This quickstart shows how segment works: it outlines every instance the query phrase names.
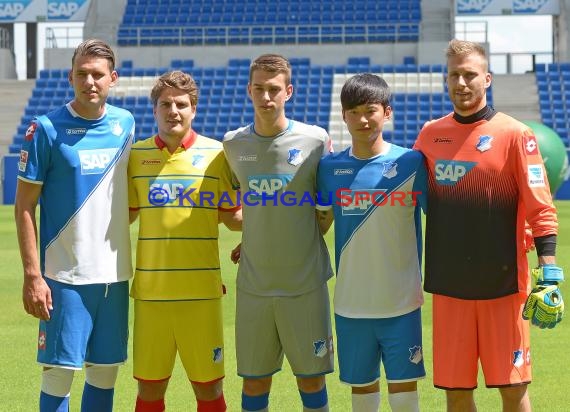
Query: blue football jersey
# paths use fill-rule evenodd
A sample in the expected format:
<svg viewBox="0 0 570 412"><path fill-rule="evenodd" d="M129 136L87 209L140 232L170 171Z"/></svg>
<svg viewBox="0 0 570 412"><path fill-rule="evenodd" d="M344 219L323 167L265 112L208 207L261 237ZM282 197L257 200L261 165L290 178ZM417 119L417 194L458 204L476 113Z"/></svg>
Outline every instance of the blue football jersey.
<svg viewBox="0 0 570 412"><path fill-rule="evenodd" d="M105 114L97 120L82 119L69 104L45 115L37 117L29 128L21 150L19 166L19 180L42 185L40 200L40 261L42 273L49 278L71 284L110 283L129 279L132 274L129 233L127 177L128 157L134 134L134 119L131 112L106 104Z"/></svg>
<svg viewBox="0 0 570 412"><path fill-rule="evenodd" d="M369 159L359 159L353 156L350 149L324 157L319 164L317 184L319 208L333 207L335 223L335 258L337 273L334 302L335 313L345 317L358 318L381 318L397 316L413 311L423 304L421 277L422 235L420 208L426 208L427 182L423 156L418 152L390 144L384 153Z"/></svg>

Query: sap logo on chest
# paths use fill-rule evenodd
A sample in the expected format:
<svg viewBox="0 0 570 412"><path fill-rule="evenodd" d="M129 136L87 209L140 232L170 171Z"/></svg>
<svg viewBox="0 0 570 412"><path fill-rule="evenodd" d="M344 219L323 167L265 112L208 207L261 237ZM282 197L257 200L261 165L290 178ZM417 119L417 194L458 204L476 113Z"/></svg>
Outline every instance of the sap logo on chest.
<svg viewBox="0 0 570 412"><path fill-rule="evenodd" d="M437 160L434 169L435 173L435 178L437 182L441 185L454 185L460 181L476 164L476 162L455 161L441 160Z"/></svg>
<svg viewBox="0 0 570 412"><path fill-rule="evenodd" d="M183 203L185 197L193 193L195 189L190 189L190 187L195 181L195 179L156 179L149 182L149 190L148 197L149 203L158 206L162 206L170 203L174 203L177 199Z"/></svg>
<svg viewBox="0 0 570 412"><path fill-rule="evenodd" d="M0 2L0 18L17 18L22 12L26 8L27 4L19 2L10 2L8 3Z"/></svg>
<svg viewBox="0 0 570 412"><path fill-rule="evenodd" d="M256 175L248 177L248 186L250 190L260 194L263 193L271 195L285 187L292 180L292 175L282 174L284 175Z"/></svg>
<svg viewBox="0 0 570 412"><path fill-rule="evenodd" d="M77 12L81 5L76 2L69 2L67 1L63 2L59 2L50 1L48 4L48 17L55 18L60 18L64 17L66 18L71 17Z"/></svg>
<svg viewBox="0 0 570 412"><path fill-rule="evenodd" d="M117 148L111 148L107 149L81 150L78 151L81 167L81 175L92 174L99 174L103 173L114 158L118 150Z"/></svg>

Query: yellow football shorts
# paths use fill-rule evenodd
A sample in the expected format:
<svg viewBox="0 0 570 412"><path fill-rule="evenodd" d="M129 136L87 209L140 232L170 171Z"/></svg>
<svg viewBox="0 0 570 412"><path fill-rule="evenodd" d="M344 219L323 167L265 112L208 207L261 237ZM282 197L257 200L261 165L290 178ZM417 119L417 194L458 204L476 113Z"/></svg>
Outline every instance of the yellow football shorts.
<svg viewBox="0 0 570 412"><path fill-rule="evenodd" d="M152 301L134 300L134 326L133 349L134 358L133 375L138 380L160 381L170 377L173 369L177 351L189 380L196 383L206 383L218 380L224 377L224 358L222 308L221 298L216 299L177 301Z"/></svg>

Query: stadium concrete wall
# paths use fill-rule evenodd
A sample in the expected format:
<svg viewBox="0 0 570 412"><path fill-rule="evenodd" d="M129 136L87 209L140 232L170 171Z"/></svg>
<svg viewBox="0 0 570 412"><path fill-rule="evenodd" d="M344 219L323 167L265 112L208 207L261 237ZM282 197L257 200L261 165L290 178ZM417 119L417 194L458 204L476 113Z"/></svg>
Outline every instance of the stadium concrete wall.
<svg viewBox="0 0 570 412"><path fill-rule="evenodd" d="M153 47L116 47L117 57L119 63L124 60L132 60L135 67L168 67L172 59L193 59L196 66L205 67L225 66L230 58L254 58L264 53L278 53L290 58L310 57L311 63L320 65L331 64L346 64L348 57L369 56L372 64L401 64L405 56L415 56L417 64L440 64L444 62L444 51L448 42L422 42L420 43L390 43L335 45L293 45L233 46ZM60 48L58 49L46 49L44 53L44 68L49 69L62 69L69 68L69 63L74 49Z"/></svg>
<svg viewBox="0 0 570 412"><path fill-rule="evenodd" d="M9 49L0 49L0 79L17 79L17 77L14 57L12 53Z"/></svg>

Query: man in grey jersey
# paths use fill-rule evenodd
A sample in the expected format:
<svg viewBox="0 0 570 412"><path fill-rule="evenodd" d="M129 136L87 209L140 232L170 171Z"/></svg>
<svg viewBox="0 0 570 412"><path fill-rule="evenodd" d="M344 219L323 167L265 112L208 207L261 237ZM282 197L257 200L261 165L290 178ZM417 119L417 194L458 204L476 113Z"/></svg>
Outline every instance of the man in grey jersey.
<svg viewBox="0 0 570 412"><path fill-rule="evenodd" d="M333 275L327 248L320 232L315 210L316 170L321 156L331 151L330 138L324 129L291 120L285 116L285 103L292 95L291 66L283 56L268 54L259 57L251 64L248 88L248 94L254 106L254 123L227 133L224 139L224 151L242 192L243 220L243 231L237 282L236 317L236 345L238 374L243 377L242 411L268 411L268 402L273 374L279 370L286 355L296 379L305 411L329 411L324 375L333 371L333 356L329 298L326 282Z"/></svg>

